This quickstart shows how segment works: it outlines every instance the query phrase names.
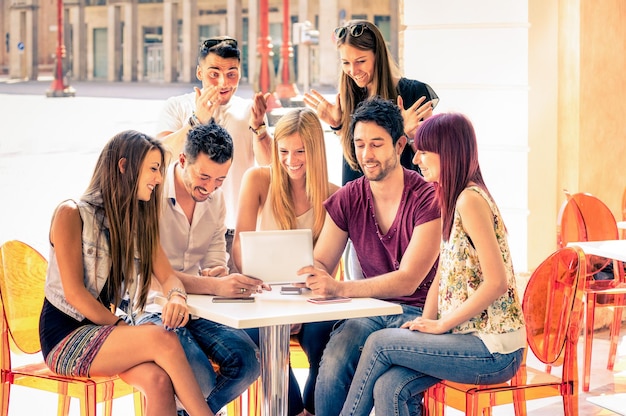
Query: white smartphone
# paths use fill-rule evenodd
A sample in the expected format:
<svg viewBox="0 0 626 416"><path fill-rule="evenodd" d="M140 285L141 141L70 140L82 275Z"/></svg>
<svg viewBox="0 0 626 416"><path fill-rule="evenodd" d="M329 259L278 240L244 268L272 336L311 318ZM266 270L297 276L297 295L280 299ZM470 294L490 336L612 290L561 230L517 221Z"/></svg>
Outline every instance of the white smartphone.
<svg viewBox="0 0 626 416"><path fill-rule="evenodd" d="M329 296L325 297L322 297L310 298L306 301L317 304L332 303L343 302L347 302L351 300L351 298L340 296Z"/></svg>

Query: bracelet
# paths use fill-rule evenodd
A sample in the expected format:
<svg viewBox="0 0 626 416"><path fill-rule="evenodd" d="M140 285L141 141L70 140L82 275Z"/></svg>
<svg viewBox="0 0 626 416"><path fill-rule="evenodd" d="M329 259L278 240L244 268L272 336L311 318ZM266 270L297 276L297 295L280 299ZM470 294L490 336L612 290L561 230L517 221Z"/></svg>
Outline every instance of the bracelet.
<svg viewBox="0 0 626 416"><path fill-rule="evenodd" d="M190 117L188 121L190 126L193 127L203 124L199 121L194 111Z"/></svg>
<svg viewBox="0 0 626 416"><path fill-rule="evenodd" d="M116 322L112 325L114 326L118 326L119 323L125 320L123 319L125 318L119 317L121 318L118 318Z"/></svg>
<svg viewBox="0 0 626 416"><path fill-rule="evenodd" d="M167 296L168 301L172 299L170 298L175 295L184 298L185 302L187 299L187 294L183 289L176 287L174 287L170 289Z"/></svg>
<svg viewBox="0 0 626 416"><path fill-rule="evenodd" d="M330 126L329 124L329 126L331 130L337 132L335 131L340 131L342 129L343 125L343 124L338 125L340 126L333 127L335 126Z"/></svg>

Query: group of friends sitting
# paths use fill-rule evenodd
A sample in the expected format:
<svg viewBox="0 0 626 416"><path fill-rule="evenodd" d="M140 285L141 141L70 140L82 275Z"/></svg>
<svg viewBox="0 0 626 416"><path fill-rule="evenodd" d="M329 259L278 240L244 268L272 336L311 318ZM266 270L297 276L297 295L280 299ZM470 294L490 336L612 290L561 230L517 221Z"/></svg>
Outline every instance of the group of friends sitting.
<svg viewBox="0 0 626 416"><path fill-rule="evenodd" d="M159 117L156 138L133 130L118 133L106 144L99 157L90 184L82 196L62 202L54 213L49 233L50 254L40 332L43 356L51 370L64 376L118 376L144 393L147 415L214 415L246 390L259 377L259 329L239 330L188 314L187 293L247 297L271 288L259 280L239 273L241 262L240 231L312 229L315 264L301 265L306 287L315 295L378 298L402 305L402 314L301 324L291 329L309 359L310 370L302 391L290 368L288 392L288 415L370 415L421 415L423 391L442 380L486 384L508 381L520 367L526 342L525 328L503 219L484 182L479 165L474 127L466 116L456 113L432 114L439 98L428 84L402 77L376 25L361 20L348 22L334 31L342 72L334 101L314 90L305 94L306 108L292 109L279 119L271 134L266 127L268 94L256 93L251 100L235 95L240 79L240 51L235 39L220 36L201 43L196 76L202 85L190 93L168 99ZM343 146L343 186L329 183L323 124L330 126ZM350 279L335 280L335 270L347 252ZM162 307L154 301L159 294L168 300Z"/></svg>

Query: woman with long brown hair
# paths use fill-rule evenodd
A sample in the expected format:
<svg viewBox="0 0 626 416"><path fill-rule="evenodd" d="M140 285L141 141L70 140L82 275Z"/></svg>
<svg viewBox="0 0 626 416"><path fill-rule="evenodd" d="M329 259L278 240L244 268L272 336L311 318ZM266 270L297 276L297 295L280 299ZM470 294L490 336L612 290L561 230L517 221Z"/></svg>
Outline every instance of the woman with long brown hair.
<svg viewBox="0 0 626 416"><path fill-rule="evenodd" d="M376 96L391 100L401 108L404 122L404 130L411 144L418 126L422 121L432 115L432 110L439 100L437 95L430 86L422 82L401 76L397 63L393 60L382 34L376 25L366 20L352 20L335 29L334 37L340 56L342 70L340 74L337 97L334 103L329 102L323 95L314 90L304 95L304 100L307 105L315 109L320 119L327 123L339 135L342 145L344 157L342 184L362 176L354 152L352 140L347 133L351 115L359 104L369 98ZM410 145L405 147L401 159L402 165L410 169L417 169L412 163L414 148Z"/></svg>
<svg viewBox="0 0 626 416"><path fill-rule="evenodd" d="M189 318L184 287L173 271L160 245L158 227L160 190L164 169L164 150L159 142L137 131L124 131L113 137L105 146L101 153L87 191L78 200L68 200L60 204L53 215L49 236L50 252L43 307L40 319L40 337L43 355L49 368L57 374L73 376L118 376L141 391L146 399L146 415L172 415L176 413L175 394L191 415L212 415L196 381L176 334L170 330L186 324ZM158 280L168 298L162 314L164 326L150 325L133 326L135 317L145 305L152 275ZM112 313L124 297L129 305L124 318Z"/></svg>

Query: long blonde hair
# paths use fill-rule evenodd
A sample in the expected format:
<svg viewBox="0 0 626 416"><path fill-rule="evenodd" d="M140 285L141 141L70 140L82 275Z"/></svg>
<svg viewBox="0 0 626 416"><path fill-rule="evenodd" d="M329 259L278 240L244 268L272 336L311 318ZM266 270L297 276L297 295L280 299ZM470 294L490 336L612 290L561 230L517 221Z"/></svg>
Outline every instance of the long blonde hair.
<svg viewBox="0 0 626 416"><path fill-rule="evenodd" d="M109 284L113 297L112 302L117 305L121 297L121 292L131 279L137 278L133 274L135 269L134 260L136 251L139 255L140 263L138 271L141 276L139 307L145 306L153 269L153 260L159 244L159 231L158 224L161 194L161 186L157 185L149 201L140 201L137 195L138 181L143 161L150 150L157 149L161 155L161 174L164 174L164 150L160 142L140 132L128 130L115 135L105 146L99 157L85 196L101 194L103 202L102 210L108 222L110 250L112 263ZM126 159L124 172L121 172L118 164L121 159Z"/></svg>
<svg viewBox="0 0 626 416"><path fill-rule="evenodd" d="M312 229L313 239L316 243L324 223L325 213L323 203L329 194L328 174L323 131L321 124L315 112L307 108L290 111L281 117L275 127L273 144L272 142L271 204L276 221L281 229L296 229L296 216L289 178L281 165L278 150L278 145L281 140L294 134L298 133L303 143L306 161L306 194L314 214L314 223Z"/></svg>

